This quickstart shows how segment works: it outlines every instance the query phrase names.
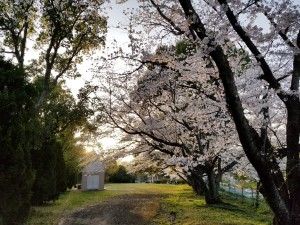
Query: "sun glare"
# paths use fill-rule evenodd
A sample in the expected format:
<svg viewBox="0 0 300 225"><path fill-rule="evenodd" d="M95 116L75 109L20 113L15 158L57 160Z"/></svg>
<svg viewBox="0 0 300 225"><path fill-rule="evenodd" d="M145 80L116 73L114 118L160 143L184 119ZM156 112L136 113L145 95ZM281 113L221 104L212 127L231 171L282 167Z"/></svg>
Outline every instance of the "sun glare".
<svg viewBox="0 0 300 225"><path fill-rule="evenodd" d="M99 141L101 144L103 149L106 150L117 146L119 140L113 139L115 138L106 137L104 138L103 138L100 140Z"/></svg>
<svg viewBox="0 0 300 225"><path fill-rule="evenodd" d="M121 162L131 162L134 158L134 156L130 155L127 156L121 159Z"/></svg>

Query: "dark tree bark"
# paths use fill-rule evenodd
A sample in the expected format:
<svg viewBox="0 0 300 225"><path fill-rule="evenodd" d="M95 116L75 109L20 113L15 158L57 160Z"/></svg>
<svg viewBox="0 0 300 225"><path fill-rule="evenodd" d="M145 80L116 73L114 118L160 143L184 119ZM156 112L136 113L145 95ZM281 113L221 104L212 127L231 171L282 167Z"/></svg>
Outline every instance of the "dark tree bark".
<svg viewBox="0 0 300 225"><path fill-rule="evenodd" d="M186 175L188 181L190 186L192 187L194 192L198 195L201 196L205 196L206 190L206 186L204 181L203 178L204 175L203 172L198 170L199 171L191 171L191 173L190 175Z"/></svg>
<svg viewBox="0 0 300 225"><path fill-rule="evenodd" d="M206 202L208 204L218 204L222 202L219 193L219 183L217 180L217 178L215 172L214 173L213 169L209 169L207 174L208 180L208 185L207 192L205 196Z"/></svg>
<svg viewBox="0 0 300 225"><path fill-rule="evenodd" d="M217 157L209 164L203 165L199 165L193 170L190 171L190 175L187 174L186 176L190 185L192 186L196 194L201 196L205 196L206 205L207 204L217 204L222 203L219 193L220 184L223 174L227 172L233 168L237 163L237 161L234 161L225 166L226 167L221 168L221 158ZM207 177L207 181L204 180L205 175ZM216 166L216 163L218 163L218 166Z"/></svg>

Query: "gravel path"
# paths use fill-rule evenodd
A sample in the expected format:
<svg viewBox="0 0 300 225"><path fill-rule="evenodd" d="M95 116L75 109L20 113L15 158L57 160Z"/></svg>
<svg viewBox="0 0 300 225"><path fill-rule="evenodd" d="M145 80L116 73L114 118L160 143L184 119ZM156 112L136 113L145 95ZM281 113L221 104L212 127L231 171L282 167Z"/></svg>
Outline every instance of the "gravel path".
<svg viewBox="0 0 300 225"><path fill-rule="evenodd" d="M160 207L160 203L161 195L149 194L129 194L125 195L122 195L111 198L98 205L86 207L86 208L76 211L68 215L60 221L59 225L137 225L150 224L150 221L158 214Z"/></svg>

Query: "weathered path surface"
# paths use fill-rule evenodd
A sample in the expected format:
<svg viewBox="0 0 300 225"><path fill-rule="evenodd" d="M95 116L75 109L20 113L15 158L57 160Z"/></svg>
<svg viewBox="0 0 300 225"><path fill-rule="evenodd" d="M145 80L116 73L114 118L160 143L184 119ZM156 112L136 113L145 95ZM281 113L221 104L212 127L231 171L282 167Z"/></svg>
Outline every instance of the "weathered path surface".
<svg viewBox="0 0 300 225"><path fill-rule="evenodd" d="M160 207L160 200L162 197L162 195L149 194L129 194L125 195L122 195L111 198L98 205L92 206L87 207L78 211L76 211L68 215L60 221L59 225L138 225L149 224L152 219L158 214Z"/></svg>

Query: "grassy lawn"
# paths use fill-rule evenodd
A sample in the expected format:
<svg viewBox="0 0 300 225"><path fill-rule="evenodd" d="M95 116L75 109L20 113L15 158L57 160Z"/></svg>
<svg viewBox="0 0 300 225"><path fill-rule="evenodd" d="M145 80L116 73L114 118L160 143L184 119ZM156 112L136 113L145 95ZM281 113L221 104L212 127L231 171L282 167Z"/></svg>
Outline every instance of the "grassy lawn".
<svg viewBox="0 0 300 225"><path fill-rule="evenodd" d="M143 184L105 184L106 191L95 191L83 192L76 190L69 191L62 195L59 200L44 206L38 207L33 207L27 225L43 225L58 224L59 221L63 214L90 205L95 205L113 196L124 194L148 194L153 193L165 195L166 197L162 199L162 204L160 212L150 224L169 224L192 225L232 225L236 224L249 225L266 225L271 223L271 215L263 210L257 210L253 209L250 203L238 201L229 196L224 196L225 203L217 206L206 206L203 198L194 195L190 187L186 185Z"/></svg>
<svg viewBox="0 0 300 225"><path fill-rule="evenodd" d="M196 196L189 188L185 188L179 193L175 195L170 195L163 200L162 208L160 213L154 220L155 224L169 224L192 225L267 225L271 224L272 218L271 213L265 204L262 204L261 209L255 210L250 202L245 199L242 201L234 198L228 195L223 195L224 204L207 206L203 198Z"/></svg>

